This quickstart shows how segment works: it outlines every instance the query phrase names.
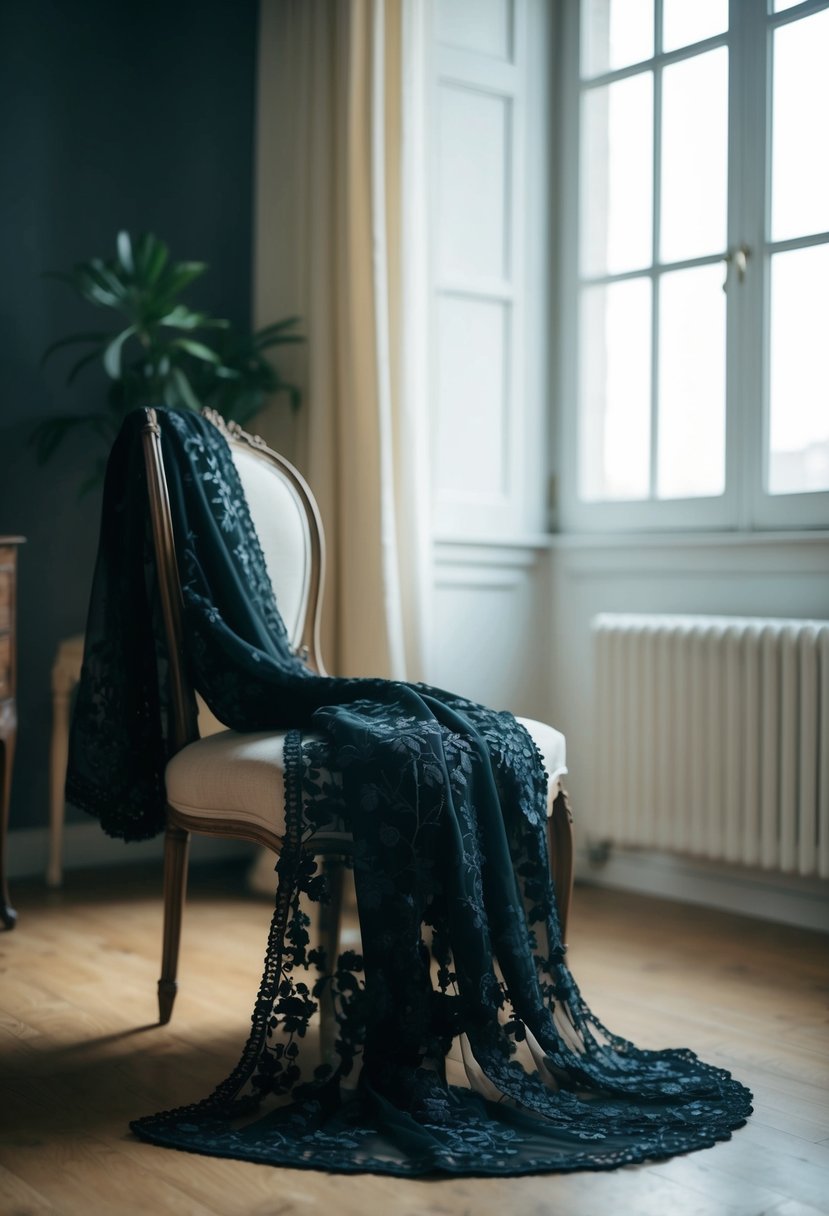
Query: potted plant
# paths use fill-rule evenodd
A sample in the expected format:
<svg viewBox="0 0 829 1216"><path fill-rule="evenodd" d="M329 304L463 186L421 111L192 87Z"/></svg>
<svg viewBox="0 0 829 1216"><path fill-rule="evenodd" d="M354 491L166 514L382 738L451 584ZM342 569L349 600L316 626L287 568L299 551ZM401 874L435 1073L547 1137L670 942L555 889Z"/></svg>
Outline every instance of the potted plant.
<svg viewBox="0 0 829 1216"><path fill-rule="evenodd" d="M69 273L55 273L51 276L69 284L89 304L119 316L118 327L72 334L51 344L43 355L44 362L60 350L75 346L85 348L68 371L67 384L71 384L85 367L100 361L110 381L105 407L90 412L48 419L35 427L32 437L40 462L50 459L70 430L84 429L99 437L107 451L127 412L139 406L165 405L195 409L210 405L226 418L244 424L261 409L268 396L285 392L295 409L299 401L299 389L284 380L266 355L275 346L304 341L294 330L298 319L292 316L251 334L233 328L229 322L192 309L182 298L187 288L208 269L204 262L172 262L167 246L153 234L144 234L135 241L124 230L118 234L114 259L94 258L77 264ZM102 452L82 489L87 489L99 482L105 460Z"/></svg>

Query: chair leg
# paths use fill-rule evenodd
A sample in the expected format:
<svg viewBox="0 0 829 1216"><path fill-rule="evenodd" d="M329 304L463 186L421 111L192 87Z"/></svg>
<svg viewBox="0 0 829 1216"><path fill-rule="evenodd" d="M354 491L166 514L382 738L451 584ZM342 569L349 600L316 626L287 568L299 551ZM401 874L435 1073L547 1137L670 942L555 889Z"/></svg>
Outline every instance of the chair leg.
<svg viewBox="0 0 829 1216"><path fill-rule="evenodd" d="M556 892L562 936L562 942L566 944L568 922L572 897L574 870L574 853L572 817L566 792L562 789L555 798L551 815L548 820L548 842L551 866L551 872Z"/></svg>
<svg viewBox="0 0 829 1216"><path fill-rule="evenodd" d="M330 895L329 903L320 905L319 927L320 931L320 943L325 952L329 968L333 969L339 950L344 872L342 858L334 856L324 858L323 868L327 878ZM331 1062L333 1058L337 1029L333 993L329 984L320 1002L320 1044L322 1060Z"/></svg>
<svg viewBox="0 0 829 1216"><path fill-rule="evenodd" d="M69 709L71 682L63 671L54 670L53 677L52 735L50 749L50 819L49 852L46 880L48 887L59 887L62 883L62 845L65 811L64 787L66 779L68 753Z"/></svg>
<svg viewBox="0 0 829 1216"><path fill-rule="evenodd" d="M177 991L177 970L183 908L186 890L189 832L170 824L166 829L164 864L164 907L162 965L158 988L159 1023L166 1024L170 1019Z"/></svg>

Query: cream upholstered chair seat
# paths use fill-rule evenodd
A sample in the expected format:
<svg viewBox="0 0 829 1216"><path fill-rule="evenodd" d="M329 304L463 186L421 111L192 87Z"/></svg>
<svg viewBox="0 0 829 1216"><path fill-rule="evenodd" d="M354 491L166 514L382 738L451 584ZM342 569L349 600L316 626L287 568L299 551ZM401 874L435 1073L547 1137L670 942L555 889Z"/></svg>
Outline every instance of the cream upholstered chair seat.
<svg viewBox="0 0 829 1216"><path fill-rule="evenodd" d="M284 832L283 733L261 732L243 734L223 729L186 746L172 758L167 767L165 776L168 804L185 817L221 821L229 817L246 822L254 829L282 836ZM549 779L547 814L561 790L561 778L566 772L564 736L549 725L531 719L519 718L532 736L542 754Z"/></svg>

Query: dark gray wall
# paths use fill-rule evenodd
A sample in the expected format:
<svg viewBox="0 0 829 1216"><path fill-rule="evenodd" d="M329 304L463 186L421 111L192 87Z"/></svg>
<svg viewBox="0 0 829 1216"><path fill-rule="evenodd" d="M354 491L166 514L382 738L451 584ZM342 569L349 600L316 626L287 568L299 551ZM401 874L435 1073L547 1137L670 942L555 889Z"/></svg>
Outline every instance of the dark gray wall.
<svg viewBox="0 0 829 1216"><path fill-rule="evenodd" d="M83 629L98 526L99 494L78 501L77 488L89 461L82 442L74 442L43 469L36 465L26 439L36 421L51 415L82 411L103 402L103 374L90 369L68 391L62 382L69 359L38 366L46 344L71 332L99 328L104 315L76 300L69 288L39 275L96 254L111 256L117 230L153 231L170 245L173 257L207 261L211 269L192 294L193 301L240 324L249 322L251 255L252 168L257 0L0 0L0 532L22 533L29 538L20 560L19 736L12 797L11 828L43 826L47 820L47 772L50 725L50 669L58 640Z"/></svg>

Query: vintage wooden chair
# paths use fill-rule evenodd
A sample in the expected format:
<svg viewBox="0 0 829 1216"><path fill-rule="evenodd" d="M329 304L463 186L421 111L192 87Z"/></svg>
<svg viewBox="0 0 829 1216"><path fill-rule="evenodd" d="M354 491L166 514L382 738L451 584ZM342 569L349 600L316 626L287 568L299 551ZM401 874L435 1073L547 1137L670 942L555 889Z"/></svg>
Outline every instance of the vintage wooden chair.
<svg viewBox="0 0 829 1216"><path fill-rule="evenodd" d="M186 882L189 835L193 832L247 839L279 853L284 829L283 732L241 734L225 728L201 705L197 717L183 657L182 597L156 411L147 408L142 435L149 490L152 529L172 687L172 756L165 773L168 806L164 870L164 920L161 976L158 983L159 1021L169 1021L177 989L177 967ZM325 557L323 530L318 508L308 485L296 469L261 440L209 410L204 413L228 440L260 541L277 601L292 644L314 670L325 673L318 644ZM548 809L552 866L564 929L572 890L572 825L560 777L566 772L563 735L543 723L522 719L542 751L550 778ZM331 833L311 841L315 854L324 857L332 889L331 903L321 906L320 936L331 957L337 949L343 869L338 860L348 853L350 842L343 834Z"/></svg>

